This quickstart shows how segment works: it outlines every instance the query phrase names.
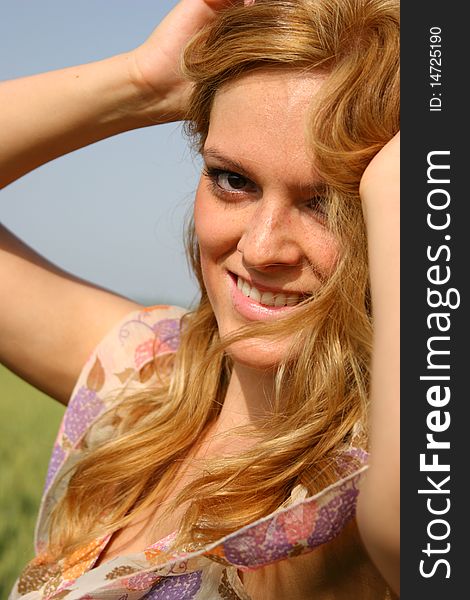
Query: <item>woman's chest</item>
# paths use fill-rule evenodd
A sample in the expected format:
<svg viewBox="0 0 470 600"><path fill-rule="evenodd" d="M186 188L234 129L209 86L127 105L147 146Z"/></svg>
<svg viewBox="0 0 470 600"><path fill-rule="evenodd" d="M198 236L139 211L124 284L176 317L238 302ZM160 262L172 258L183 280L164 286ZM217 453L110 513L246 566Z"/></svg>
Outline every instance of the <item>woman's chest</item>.
<svg viewBox="0 0 470 600"><path fill-rule="evenodd" d="M162 543L166 549L170 546L178 530L187 505L176 502L178 494L185 484L186 477L182 476L170 489L163 500L153 502L148 506L135 514L128 523L111 535L93 566L97 567L117 557L130 555L143 552Z"/></svg>
<svg viewBox="0 0 470 600"><path fill-rule="evenodd" d="M176 508L168 514L163 505L151 506L129 524L113 534L100 553L94 565L95 568L119 556L126 556L142 552L157 545L167 548L171 543L178 529L179 523L184 511L183 507Z"/></svg>

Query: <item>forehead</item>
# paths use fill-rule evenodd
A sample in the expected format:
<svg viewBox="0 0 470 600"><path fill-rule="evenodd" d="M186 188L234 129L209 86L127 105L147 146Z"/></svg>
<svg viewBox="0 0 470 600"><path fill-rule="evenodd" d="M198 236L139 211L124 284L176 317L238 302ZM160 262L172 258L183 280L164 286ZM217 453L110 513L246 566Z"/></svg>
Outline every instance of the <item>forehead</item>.
<svg viewBox="0 0 470 600"><path fill-rule="evenodd" d="M204 149L214 149L232 159L250 164L250 168L262 167L276 173L283 170L285 176L291 175L295 178L302 174L311 176L312 168L312 155L308 148L307 135L312 100L320 87L324 77L320 75L281 71L262 71L248 74L222 87L215 96L210 117L210 124Z"/></svg>

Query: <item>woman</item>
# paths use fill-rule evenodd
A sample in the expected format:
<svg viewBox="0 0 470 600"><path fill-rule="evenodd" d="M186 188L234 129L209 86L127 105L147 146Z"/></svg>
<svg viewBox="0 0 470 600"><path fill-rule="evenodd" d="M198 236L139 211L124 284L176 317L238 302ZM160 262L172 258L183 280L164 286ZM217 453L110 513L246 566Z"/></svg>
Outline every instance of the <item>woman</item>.
<svg viewBox="0 0 470 600"><path fill-rule="evenodd" d="M398 6L390 0L259 0L245 4L219 0L182 0L143 45L130 53L92 64L4 84L6 128L2 129L1 177L3 186L41 164L74 149L130 129L184 118L205 160L196 198L189 250L201 288L200 306L191 314L172 307L144 308L66 275L30 252L8 232L3 233L2 279L13 281L7 297L2 299L2 360L32 383L69 406L54 449L37 531L37 556L20 577L11 598L385 598L398 591L398 135ZM44 344L37 322L52 310L58 328ZM26 284L35 298L34 313L17 303ZM370 447L371 459L366 473L364 450ZM375 331L371 357L371 312ZM183 72L178 68L184 46Z"/></svg>

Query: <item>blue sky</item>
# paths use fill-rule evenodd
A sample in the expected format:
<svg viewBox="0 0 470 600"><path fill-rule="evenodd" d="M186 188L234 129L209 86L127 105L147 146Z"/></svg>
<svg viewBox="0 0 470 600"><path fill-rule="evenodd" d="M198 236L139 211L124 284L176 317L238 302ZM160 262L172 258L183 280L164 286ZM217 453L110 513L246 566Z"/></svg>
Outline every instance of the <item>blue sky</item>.
<svg viewBox="0 0 470 600"><path fill-rule="evenodd" d="M165 302L187 306L195 299L196 286L188 271L182 243L184 217L190 211L198 176L199 166L183 135L180 124L170 124L126 133L65 156L34 171L0 192L0 220L36 250L66 270L139 301L148 302ZM101 59L131 49L141 43L177 1L169 0L3 0L1 4L0 35L0 80L8 79Z"/></svg>

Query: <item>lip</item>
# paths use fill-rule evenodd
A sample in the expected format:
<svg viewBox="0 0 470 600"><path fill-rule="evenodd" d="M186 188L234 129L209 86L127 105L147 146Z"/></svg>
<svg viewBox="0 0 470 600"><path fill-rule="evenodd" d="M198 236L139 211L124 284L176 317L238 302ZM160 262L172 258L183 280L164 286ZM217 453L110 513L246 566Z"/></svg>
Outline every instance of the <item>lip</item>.
<svg viewBox="0 0 470 600"><path fill-rule="evenodd" d="M230 291L233 305L235 309L244 319L252 321L268 321L277 319L281 316L286 315L296 309L296 306L285 306L279 307L263 305L251 298L245 296L237 287L237 275L231 272L227 272L227 276L229 281ZM273 288L256 284L248 279L246 281L256 287L261 291L269 291L275 293L286 293L286 289L277 288Z"/></svg>

